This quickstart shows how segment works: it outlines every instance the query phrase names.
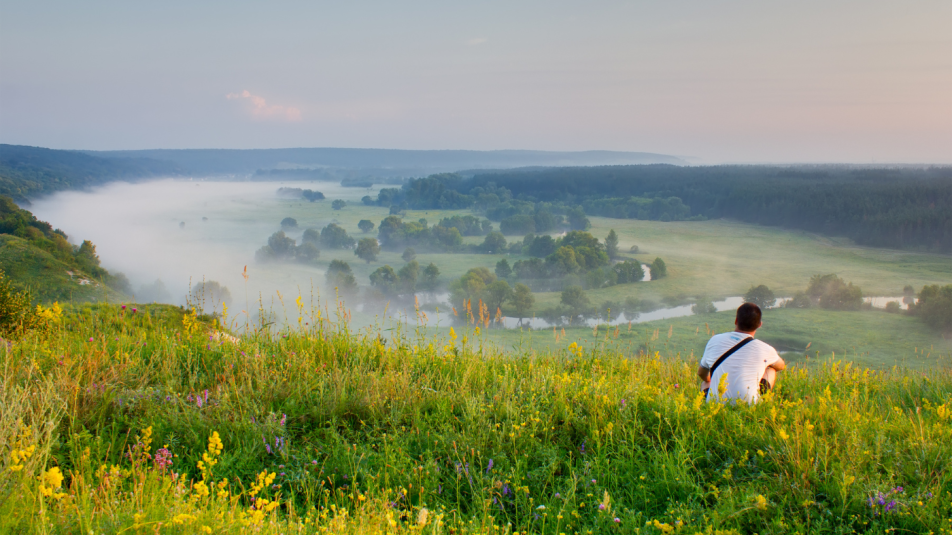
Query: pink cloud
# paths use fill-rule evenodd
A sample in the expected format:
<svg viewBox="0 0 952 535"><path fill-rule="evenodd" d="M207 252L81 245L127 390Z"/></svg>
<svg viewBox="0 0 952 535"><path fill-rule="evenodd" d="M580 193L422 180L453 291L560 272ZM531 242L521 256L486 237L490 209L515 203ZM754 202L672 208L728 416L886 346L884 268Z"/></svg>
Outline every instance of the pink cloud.
<svg viewBox="0 0 952 535"><path fill-rule="evenodd" d="M295 122L302 120L301 112L298 108L279 105L269 105L263 97L253 94L246 90L239 93L230 93L225 96L228 100L237 99L245 101L249 103L252 116L259 119L270 120L277 120Z"/></svg>

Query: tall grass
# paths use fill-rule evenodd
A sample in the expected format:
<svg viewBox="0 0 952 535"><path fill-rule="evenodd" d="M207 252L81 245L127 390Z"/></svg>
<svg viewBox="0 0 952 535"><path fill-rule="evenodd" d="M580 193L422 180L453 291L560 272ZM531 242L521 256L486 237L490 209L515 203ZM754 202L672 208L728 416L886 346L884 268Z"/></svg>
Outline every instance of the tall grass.
<svg viewBox="0 0 952 535"><path fill-rule="evenodd" d="M696 389L695 362L655 353L621 354L611 347L570 345L551 352L500 352L473 327L436 340L421 330L350 330L345 313L300 306L298 328L276 333L262 331L233 339L219 334L218 324L166 306L125 307L103 305L69 309L56 327L0 348L2 474L0 478L0 529L13 533L312 533L329 532L524 533L818 533L949 532L952 528L952 374L947 368L926 373L860 370L845 362L784 372L777 390L755 406L706 403Z"/></svg>

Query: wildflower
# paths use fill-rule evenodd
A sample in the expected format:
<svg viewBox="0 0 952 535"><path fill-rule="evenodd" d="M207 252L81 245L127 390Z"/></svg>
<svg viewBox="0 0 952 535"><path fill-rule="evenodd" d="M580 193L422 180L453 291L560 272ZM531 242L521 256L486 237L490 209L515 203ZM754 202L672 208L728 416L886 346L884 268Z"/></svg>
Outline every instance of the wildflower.
<svg viewBox="0 0 952 535"><path fill-rule="evenodd" d="M616 517L612 520L617 524L621 522L620 518Z"/></svg>
<svg viewBox="0 0 952 535"><path fill-rule="evenodd" d="M766 498L762 495L757 495L754 500L755 500L755 505L758 509L762 510L766 510L767 506L767 502Z"/></svg>
<svg viewBox="0 0 952 535"><path fill-rule="evenodd" d="M155 467L160 470L165 470L167 467L172 466L172 452L169 451L168 448L159 448L155 453L152 462Z"/></svg>
<svg viewBox="0 0 952 535"><path fill-rule="evenodd" d="M64 476L58 467L53 467L46 471L39 477L40 483L39 487L40 493L44 496L53 498L58 500L66 495L63 493L55 493L54 491L60 488L64 479Z"/></svg>
<svg viewBox="0 0 952 535"><path fill-rule="evenodd" d="M487 474L493 469L493 465L494 465L493 459L490 459L487 466L485 473Z"/></svg>

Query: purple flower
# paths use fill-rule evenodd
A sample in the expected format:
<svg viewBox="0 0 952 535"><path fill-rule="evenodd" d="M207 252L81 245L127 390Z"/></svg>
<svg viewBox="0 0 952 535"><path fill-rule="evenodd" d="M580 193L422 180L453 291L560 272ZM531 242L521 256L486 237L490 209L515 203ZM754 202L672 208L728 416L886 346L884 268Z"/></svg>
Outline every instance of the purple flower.
<svg viewBox="0 0 952 535"><path fill-rule="evenodd" d="M93 338L91 336L88 341L91 342L93 342Z"/></svg>
<svg viewBox="0 0 952 535"><path fill-rule="evenodd" d="M137 309L136 308L132 308L132 312L135 313L137 312Z"/></svg>
<svg viewBox="0 0 952 535"><path fill-rule="evenodd" d="M598 508L600 511L604 511L606 508L605 504L604 503L600 503L598 507Z"/></svg>
<svg viewBox="0 0 952 535"><path fill-rule="evenodd" d="M126 308L126 305L122 305L121 308L123 310L127 309Z"/></svg>
<svg viewBox="0 0 952 535"><path fill-rule="evenodd" d="M487 474L493 469L494 463L493 459L490 459L489 461L486 469L485 472Z"/></svg>
<svg viewBox="0 0 952 535"><path fill-rule="evenodd" d="M163 470L172 464L172 455L167 448L161 448L156 451L154 458L154 466L158 469Z"/></svg>
<svg viewBox="0 0 952 535"><path fill-rule="evenodd" d="M616 523L621 523L620 518L616 517L612 520Z"/></svg>
<svg viewBox="0 0 952 535"><path fill-rule="evenodd" d="M286 424L286 414L282 414L282 419L281 417L280 424L281 426L285 426Z"/></svg>

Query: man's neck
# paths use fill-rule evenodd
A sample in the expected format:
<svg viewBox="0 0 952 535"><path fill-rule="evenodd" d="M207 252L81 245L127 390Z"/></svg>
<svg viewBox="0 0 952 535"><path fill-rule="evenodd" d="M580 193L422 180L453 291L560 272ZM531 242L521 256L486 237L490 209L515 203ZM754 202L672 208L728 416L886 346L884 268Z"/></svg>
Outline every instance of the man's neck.
<svg viewBox="0 0 952 535"><path fill-rule="evenodd" d="M755 337L756 331L757 330L751 331L744 331L739 329L735 329L735 332L739 332L738 333L750 335L751 337Z"/></svg>

